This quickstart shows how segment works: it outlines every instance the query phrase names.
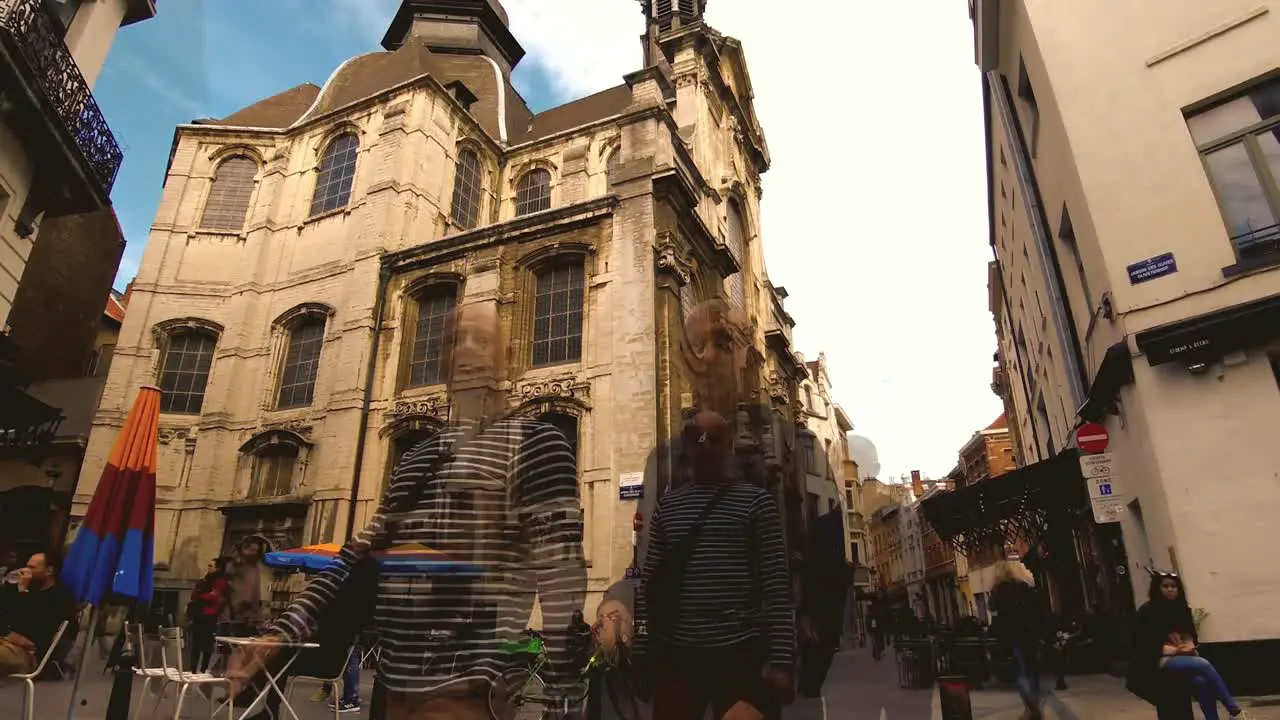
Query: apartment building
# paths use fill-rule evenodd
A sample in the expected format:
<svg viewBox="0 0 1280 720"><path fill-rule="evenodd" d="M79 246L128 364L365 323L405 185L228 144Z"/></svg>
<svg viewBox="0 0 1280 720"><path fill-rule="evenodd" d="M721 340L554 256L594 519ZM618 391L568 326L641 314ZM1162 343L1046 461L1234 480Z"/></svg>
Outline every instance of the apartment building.
<svg viewBox="0 0 1280 720"><path fill-rule="evenodd" d="M996 257L991 279L1000 340L999 357L1019 456L1030 466L1061 456L1082 420L1103 422L1110 434L1115 498L1097 518L1096 536L1104 567L1120 566L1103 595L1146 597L1146 565L1180 571L1192 605L1208 612L1200 631L1203 648L1238 693L1275 692L1280 686L1271 668L1280 660L1280 620L1269 609L1280 587L1273 568L1242 555L1242 549L1272 546L1280 500L1274 477L1280 462L1274 431L1280 424L1280 60L1280 3L1275 0L1219 0L1209 3L1150 3L1133 0L970 0L986 115L990 241Z"/></svg>

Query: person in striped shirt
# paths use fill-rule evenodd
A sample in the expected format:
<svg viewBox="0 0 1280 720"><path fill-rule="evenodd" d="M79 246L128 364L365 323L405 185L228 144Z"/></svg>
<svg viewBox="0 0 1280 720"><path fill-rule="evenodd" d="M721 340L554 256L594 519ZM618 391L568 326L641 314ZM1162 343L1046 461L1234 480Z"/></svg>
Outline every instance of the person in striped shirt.
<svg viewBox="0 0 1280 720"><path fill-rule="evenodd" d="M773 497L761 487L741 481L733 469L733 439L729 424L717 412L703 411L686 427L680 461L693 480L662 496L651 521L642 582L637 589L635 651L643 685L651 686L654 717L664 720L701 720L709 705L715 718L775 718L794 695L795 620L781 518Z"/></svg>
<svg viewBox="0 0 1280 720"><path fill-rule="evenodd" d="M454 424L410 450L395 468L385 496L369 525L344 546L334 565L318 575L274 624L272 632L294 642L314 634L318 617L340 592L347 577L362 557L381 547L420 544L442 552L456 566L447 574L421 574L383 569L378 580L373 624L380 637L379 682L385 689L385 715L390 720L446 717L461 720L484 720L509 716L501 677L512 668L501 641L517 638L528 625L536 597L540 605L550 665L544 672L552 683L570 678L574 651L569 631L573 611L583 608L586 580L576 460L563 433L549 423L506 415L506 397L498 390L505 347L500 338L496 308L489 302L460 307L450 328L452 336L450 399ZM262 658L262 652L237 664L236 679L250 675Z"/></svg>

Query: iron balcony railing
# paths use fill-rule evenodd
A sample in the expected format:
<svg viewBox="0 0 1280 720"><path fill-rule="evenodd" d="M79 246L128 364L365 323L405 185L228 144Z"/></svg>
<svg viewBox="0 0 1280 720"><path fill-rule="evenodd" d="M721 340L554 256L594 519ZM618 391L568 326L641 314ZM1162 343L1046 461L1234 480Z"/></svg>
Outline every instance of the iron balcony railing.
<svg viewBox="0 0 1280 720"><path fill-rule="evenodd" d="M101 185L104 195L110 193L123 159L123 154L73 57L63 41L60 25L47 11L42 0L0 0L0 31L5 37L6 44L15 50L31 81L38 86L43 95L43 99L59 118L91 171Z"/></svg>

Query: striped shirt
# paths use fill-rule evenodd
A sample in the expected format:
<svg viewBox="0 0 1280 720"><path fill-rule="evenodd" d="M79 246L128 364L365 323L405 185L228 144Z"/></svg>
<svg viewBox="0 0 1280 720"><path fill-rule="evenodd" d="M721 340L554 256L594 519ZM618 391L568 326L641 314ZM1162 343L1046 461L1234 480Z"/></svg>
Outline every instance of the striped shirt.
<svg viewBox="0 0 1280 720"><path fill-rule="evenodd" d="M288 639L302 640L314 635L316 621L360 558L389 541L393 547L418 542L470 567L465 571L434 575L408 574L385 568L380 575L373 623L382 641L378 673L390 691L429 692L458 681L494 680L516 660L501 651L501 642L515 639L527 626L536 596L540 602L552 674L571 671L572 655L568 630L572 613L584 606L586 575L582 549L582 519L575 460L561 431L548 424L524 418L505 418L484 427L472 421L446 430L411 449L394 470L387 494L370 524L342 549L335 564L318 575L274 625ZM388 539L388 524L396 529Z"/></svg>
<svg viewBox="0 0 1280 720"><path fill-rule="evenodd" d="M780 515L773 497L754 484L733 483L708 517L689 555L683 575L678 615L669 637L658 638L677 647L721 647L760 637L766 642L769 663L792 664L794 659L795 632L789 573ZM651 577L667 551L687 535L721 486L709 483L691 483L671 491L660 499L652 521L642 577ZM646 631L647 605L643 581L636 593L637 651L644 652L650 640Z"/></svg>

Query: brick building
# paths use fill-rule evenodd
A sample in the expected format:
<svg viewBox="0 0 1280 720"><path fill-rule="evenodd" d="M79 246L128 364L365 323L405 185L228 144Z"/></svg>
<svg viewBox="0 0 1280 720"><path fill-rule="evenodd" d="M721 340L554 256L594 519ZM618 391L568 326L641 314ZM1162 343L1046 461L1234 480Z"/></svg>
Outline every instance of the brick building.
<svg viewBox="0 0 1280 720"><path fill-rule="evenodd" d="M397 456L450 419L450 404L438 351L442 316L465 302L495 306L509 344L506 372L512 412L543 417L563 428L578 450L591 606L634 560L632 522L670 482L661 451L693 403L698 354L683 331L683 317L699 301L722 296L747 320L734 339L748 356L736 397L750 402L722 408L737 428L739 444L787 511L789 538L801 538L803 478L791 456L800 422L795 388L806 370L790 350L791 319L764 270L759 229L760 176L770 165L740 44L702 23L703 3L645 3L644 63L614 88L540 113L531 113L509 79L524 53L497 0L404 0L379 50L344 62L323 87L301 84L220 119L195 121L177 128L163 194L88 453L105 457L139 385L159 384L163 390L156 532L157 586L178 589L200 575L203 562L250 532L287 546L345 538L350 514L359 526L370 516ZM620 500L619 476L645 473L645 498ZM93 479L85 477L77 501L87 501Z"/></svg>

